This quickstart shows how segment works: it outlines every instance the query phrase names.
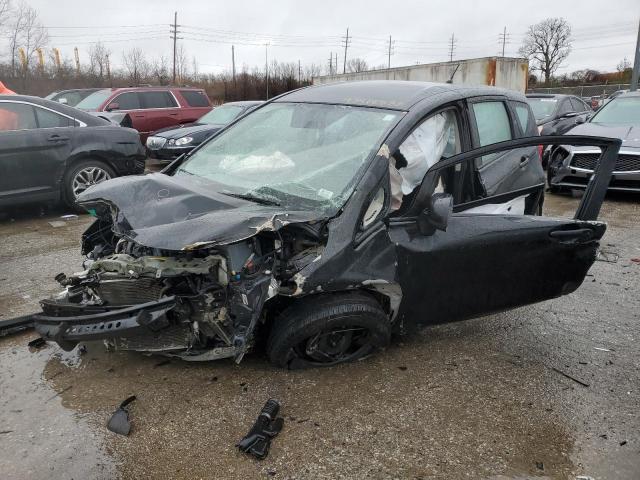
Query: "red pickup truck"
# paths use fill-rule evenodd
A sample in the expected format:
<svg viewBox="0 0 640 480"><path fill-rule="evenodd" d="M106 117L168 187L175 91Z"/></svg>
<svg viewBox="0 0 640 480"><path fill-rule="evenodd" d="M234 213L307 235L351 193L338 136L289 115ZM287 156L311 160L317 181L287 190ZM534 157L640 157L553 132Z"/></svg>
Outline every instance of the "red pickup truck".
<svg viewBox="0 0 640 480"><path fill-rule="evenodd" d="M165 87L131 87L129 88L111 88L98 90L79 102L75 107L82 110L97 112L117 112L128 113L132 121L132 125L140 134L143 145L149 133L163 128L193 122L212 109L211 103L204 90L195 88Z"/></svg>

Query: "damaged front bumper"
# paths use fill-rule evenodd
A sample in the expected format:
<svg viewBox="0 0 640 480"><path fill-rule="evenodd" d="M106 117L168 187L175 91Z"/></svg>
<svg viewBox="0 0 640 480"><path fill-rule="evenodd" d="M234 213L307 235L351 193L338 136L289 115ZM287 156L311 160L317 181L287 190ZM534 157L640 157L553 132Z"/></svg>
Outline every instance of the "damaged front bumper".
<svg viewBox="0 0 640 480"><path fill-rule="evenodd" d="M46 300L41 302L43 313L34 316L36 330L44 339L55 341L65 350L72 350L79 342L107 339L111 338L119 340L159 334L164 329L170 326L166 314L177 306L175 297L167 297L159 300L121 308L113 308L81 306L69 303L60 303L53 300Z"/></svg>

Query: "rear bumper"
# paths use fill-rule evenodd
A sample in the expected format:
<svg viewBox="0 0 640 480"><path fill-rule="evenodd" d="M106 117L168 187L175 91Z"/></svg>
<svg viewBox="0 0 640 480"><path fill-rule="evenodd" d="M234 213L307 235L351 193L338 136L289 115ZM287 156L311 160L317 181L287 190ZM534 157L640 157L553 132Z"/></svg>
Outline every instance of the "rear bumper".
<svg viewBox="0 0 640 480"><path fill-rule="evenodd" d="M170 325L166 314L176 306L175 297L167 297L160 300L121 308L91 307L68 303L61 303L53 301L46 301L40 302L44 312L33 316L35 330L46 340L56 341L64 350L71 350L80 342L119 337L128 337L156 332Z"/></svg>

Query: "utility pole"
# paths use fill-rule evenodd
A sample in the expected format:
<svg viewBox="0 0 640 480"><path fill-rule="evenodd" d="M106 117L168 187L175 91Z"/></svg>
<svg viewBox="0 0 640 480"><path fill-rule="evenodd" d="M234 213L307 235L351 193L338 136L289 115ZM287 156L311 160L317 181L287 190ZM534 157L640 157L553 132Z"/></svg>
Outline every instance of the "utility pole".
<svg viewBox="0 0 640 480"><path fill-rule="evenodd" d="M452 61L455 47L456 40L454 35L452 32L452 35L450 39L449 52L450 61Z"/></svg>
<svg viewBox="0 0 640 480"><path fill-rule="evenodd" d="M179 31L177 30L179 26L177 23L177 10L174 14L174 22L171 26L171 31L170 29L171 37L169 37L173 39L173 71L172 82L175 86L176 80L176 67L177 45L178 36Z"/></svg>
<svg viewBox="0 0 640 480"><path fill-rule="evenodd" d="M330 52L329 65L329 75L332 75L333 73L333 52Z"/></svg>
<svg viewBox="0 0 640 480"><path fill-rule="evenodd" d="M110 55L108 52L105 56L106 64L106 72L108 80L110 86L112 86L111 76L110 63Z"/></svg>
<svg viewBox="0 0 640 480"><path fill-rule="evenodd" d="M505 55L505 50L506 42L508 38L508 36L506 32L506 25L503 30L503 33L499 34L499 42L503 43L502 44L502 57L506 56Z"/></svg>
<svg viewBox="0 0 640 480"><path fill-rule="evenodd" d="M300 85L301 81L301 62L299 58L298 65L298 82Z"/></svg>
<svg viewBox="0 0 640 480"><path fill-rule="evenodd" d="M76 47L74 47L74 54L76 66L76 75L79 76L80 76L80 62L78 48Z"/></svg>
<svg viewBox="0 0 640 480"><path fill-rule="evenodd" d="M638 87L638 84L640 72L640 21L639 23L639 27L636 47L634 63L631 82L630 87L630 91L636 91Z"/></svg>
<svg viewBox="0 0 640 480"><path fill-rule="evenodd" d="M233 44L231 49L232 51L232 77L234 86L234 90L235 90L236 84L236 78L235 61L235 57L234 46Z"/></svg>
<svg viewBox="0 0 640 480"><path fill-rule="evenodd" d="M389 38L388 49L388 69L392 68L391 67L391 61L392 49L394 42L392 42L392 37L390 34Z"/></svg>
<svg viewBox="0 0 640 480"><path fill-rule="evenodd" d="M266 87L266 98L268 101L269 97L269 81L268 60L268 49L269 43L265 43L265 57Z"/></svg>
<svg viewBox="0 0 640 480"><path fill-rule="evenodd" d="M346 36L343 41L344 43L344 55L343 70L343 74L346 73L347 52L347 51L349 44L349 29L347 26L346 35Z"/></svg>

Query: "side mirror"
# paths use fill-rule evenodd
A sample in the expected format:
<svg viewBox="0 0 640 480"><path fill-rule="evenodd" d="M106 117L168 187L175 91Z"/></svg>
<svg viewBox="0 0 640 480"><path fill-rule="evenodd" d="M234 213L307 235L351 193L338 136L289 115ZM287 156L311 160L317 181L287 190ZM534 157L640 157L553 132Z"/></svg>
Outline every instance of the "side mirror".
<svg viewBox="0 0 640 480"><path fill-rule="evenodd" d="M422 211L418 216L417 223L420 233L426 236L433 235L436 230L446 231L449 218L453 210L453 198L450 194L444 193L436 193L431 196L429 206Z"/></svg>
<svg viewBox="0 0 640 480"><path fill-rule="evenodd" d="M108 105L107 106L105 109L107 112L110 112L114 110L119 110L120 108L119 104L117 102L113 102Z"/></svg>
<svg viewBox="0 0 640 480"><path fill-rule="evenodd" d="M65 105L68 103L67 99L64 97L58 99L58 102Z"/></svg>
<svg viewBox="0 0 640 480"><path fill-rule="evenodd" d="M576 118L576 124L582 124L586 122L586 117L580 117Z"/></svg>

